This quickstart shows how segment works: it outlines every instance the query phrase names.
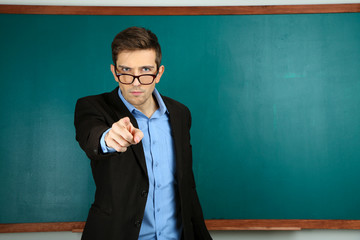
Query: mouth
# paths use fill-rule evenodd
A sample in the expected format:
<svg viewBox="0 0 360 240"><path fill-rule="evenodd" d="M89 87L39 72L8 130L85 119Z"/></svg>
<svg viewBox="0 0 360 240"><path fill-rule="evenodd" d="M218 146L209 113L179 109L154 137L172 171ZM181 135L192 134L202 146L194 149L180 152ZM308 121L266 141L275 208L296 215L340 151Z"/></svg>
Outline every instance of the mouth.
<svg viewBox="0 0 360 240"><path fill-rule="evenodd" d="M131 91L130 93L134 96L139 96L144 92L140 91Z"/></svg>

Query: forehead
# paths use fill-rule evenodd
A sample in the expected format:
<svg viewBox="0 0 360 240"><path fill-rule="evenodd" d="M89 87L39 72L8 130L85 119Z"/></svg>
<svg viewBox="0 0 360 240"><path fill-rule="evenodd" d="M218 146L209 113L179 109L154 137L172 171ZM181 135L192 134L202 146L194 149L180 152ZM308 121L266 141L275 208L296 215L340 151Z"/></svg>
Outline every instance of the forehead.
<svg viewBox="0 0 360 240"><path fill-rule="evenodd" d="M156 66L156 61L155 63L156 55L155 50L151 49L147 49L145 50L124 51L123 51L118 54L117 63L119 65L124 65L129 67L144 66Z"/></svg>

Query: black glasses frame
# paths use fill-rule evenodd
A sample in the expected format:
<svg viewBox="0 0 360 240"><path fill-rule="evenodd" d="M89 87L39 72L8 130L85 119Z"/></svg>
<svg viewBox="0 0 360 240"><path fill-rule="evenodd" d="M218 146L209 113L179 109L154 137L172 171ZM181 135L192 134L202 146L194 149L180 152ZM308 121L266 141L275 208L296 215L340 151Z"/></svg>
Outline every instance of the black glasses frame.
<svg viewBox="0 0 360 240"><path fill-rule="evenodd" d="M117 73L115 69L115 73L118 78L120 83L127 85L132 85L136 78L138 80L141 85L151 85L154 81L157 76L158 73L154 74L145 74L136 76L131 74L127 74ZM139 78L143 76L149 76L153 77L153 80L149 83L142 83ZM133 78L133 80L131 82L127 83L125 83L120 80L120 76L132 76Z"/></svg>

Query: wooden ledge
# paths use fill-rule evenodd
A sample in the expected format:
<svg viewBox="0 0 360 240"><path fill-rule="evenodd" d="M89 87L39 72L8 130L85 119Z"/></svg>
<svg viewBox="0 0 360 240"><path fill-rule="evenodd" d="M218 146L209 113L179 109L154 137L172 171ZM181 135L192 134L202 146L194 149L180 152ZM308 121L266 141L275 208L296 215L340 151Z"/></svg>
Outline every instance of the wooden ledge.
<svg viewBox="0 0 360 240"><path fill-rule="evenodd" d="M304 229L360 229L360 220L272 220L253 219L249 220L205 220L208 230L215 230L219 231L232 230L254 230L258 231L261 230L292 231ZM63 231L82 232L86 222L54 222L52 223L28 223L6 224L0 224L0 233L32 232L48 232Z"/></svg>
<svg viewBox="0 0 360 240"><path fill-rule="evenodd" d="M360 229L360 220L272 220L254 219L249 220L206 220L206 225L209 230L290 230L313 229Z"/></svg>

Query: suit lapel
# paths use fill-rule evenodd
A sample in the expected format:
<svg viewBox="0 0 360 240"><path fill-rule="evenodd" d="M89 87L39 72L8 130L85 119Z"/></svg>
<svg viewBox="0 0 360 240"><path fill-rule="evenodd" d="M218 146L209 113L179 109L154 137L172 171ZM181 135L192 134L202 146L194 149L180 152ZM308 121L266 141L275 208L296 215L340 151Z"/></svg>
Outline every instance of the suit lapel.
<svg viewBox="0 0 360 240"><path fill-rule="evenodd" d="M181 113L176 107L172 105L170 101L165 97L162 96L164 102L169 112L170 123L174 142L175 153L176 169L178 181L181 181L183 174L183 156L182 152L183 146L183 142L182 125L181 127L183 117ZM117 121L124 117L129 116L130 120L134 127L138 128L138 124L136 120L121 100L118 95L118 87L110 93L110 104L115 113ZM133 151L140 165L147 177L148 177L144 152L142 144L139 143L130 147Z"/></svg>
<svg viewBox="0 0 360 240"><path fill-rule="evenodd" d="M115 113L117 121L118 121L122 118L127 117L125 116L129 117L131 122L135 128L138 128L138 124L134 116L133 116L119 97L118 92L118 86L116 89L111 92L110 93L110 104ZM145 158L142 143L141 141L140 143L135 145L131 145L130 148L134 153L139 163L139 164L146 175L148 177Z"/></svg>
<svg viewBox="0 0 360 240"><path fill-rule="evenodd" d="M174 142L176 166L176 169L178 181L181 181L183 173L182 150L182 145L183 145L181 128L181 121L183 117L179 112L177 108L172 105L167 99L162 96L162 97L167 108L169 112L170 123Z"/></svg>

